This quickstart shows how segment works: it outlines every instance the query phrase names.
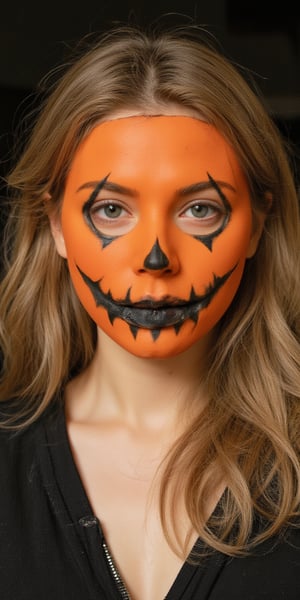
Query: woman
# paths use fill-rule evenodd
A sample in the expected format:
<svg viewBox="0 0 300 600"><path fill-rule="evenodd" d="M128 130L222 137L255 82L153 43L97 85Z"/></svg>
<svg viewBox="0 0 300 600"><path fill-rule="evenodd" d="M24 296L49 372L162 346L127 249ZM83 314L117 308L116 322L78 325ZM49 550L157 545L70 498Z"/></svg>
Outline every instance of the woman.
<svg viewBox="0 0 300 600"><path fill-rule="evenodd" d="M299 277L299 215L295 184L282 140L256 95L234 67L212 47L187 30L152 34L130 28L111 31L71 64L45 102L23 155L7 180L12 190L12 207L6 233L6 275L1 284L1 343L3 355L1 429L2 522L1 593L7 599L49 598L145 600L299 598L299 347L298 343Z"/></svg>

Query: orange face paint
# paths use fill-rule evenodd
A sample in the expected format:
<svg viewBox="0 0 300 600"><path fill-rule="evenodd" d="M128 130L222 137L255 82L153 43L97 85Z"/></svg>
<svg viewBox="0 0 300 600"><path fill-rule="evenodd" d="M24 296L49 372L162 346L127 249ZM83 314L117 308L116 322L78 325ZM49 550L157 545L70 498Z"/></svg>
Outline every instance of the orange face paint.
<svg viewBox="0 0 300 600"><path fill-rule="evenodd" d="M233 150L213 126L191 117L177 116L144 117L135 116L107 121L95 127L76 152L67 180L62 207L62 230L71 277L79 299L97 325L121 346L138 356L163 358L177 354L185 350L210 331L223 315L234 297L241 279L246 259L251 253L252 216L248 187Z"/></svg>

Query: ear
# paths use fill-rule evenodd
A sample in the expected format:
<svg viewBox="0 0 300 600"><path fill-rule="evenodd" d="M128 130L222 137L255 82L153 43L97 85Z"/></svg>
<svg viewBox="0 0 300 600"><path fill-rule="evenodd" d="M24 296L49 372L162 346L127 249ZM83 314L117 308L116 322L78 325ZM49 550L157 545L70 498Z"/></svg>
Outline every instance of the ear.
<svg viewBox="0 0 300 600"><path fill-rule="evenodd" d="M55 211L48 215L52 236L58 253L62 258L67 258L67 254L66 249L65 242L62 230L60 215L59 211Z"/></svg>
<svg viewBox="0 0 300 600"><path fill-rule="evenodd" d="M261 236L263 232L265 221L272 204L272 195L268 193L265 196L265 209L261 210L256 210L253 215L253 224L252 233L248 247L247 258L252 258L255 254L258 247Z"/></svg>

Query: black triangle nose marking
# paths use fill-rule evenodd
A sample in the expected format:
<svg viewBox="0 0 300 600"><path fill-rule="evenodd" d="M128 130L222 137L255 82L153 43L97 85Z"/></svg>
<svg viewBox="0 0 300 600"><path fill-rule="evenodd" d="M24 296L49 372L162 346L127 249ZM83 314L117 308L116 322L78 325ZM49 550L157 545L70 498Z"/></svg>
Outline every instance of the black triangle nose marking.
<svg viewBox="0 0 300 600"><path fill-rule="evenodd" d="M169 266L169 260L160 247L158 239L157 239L150 252L146 257L144 261L144 268L151 270L160 270L165 268Z"/></svg>

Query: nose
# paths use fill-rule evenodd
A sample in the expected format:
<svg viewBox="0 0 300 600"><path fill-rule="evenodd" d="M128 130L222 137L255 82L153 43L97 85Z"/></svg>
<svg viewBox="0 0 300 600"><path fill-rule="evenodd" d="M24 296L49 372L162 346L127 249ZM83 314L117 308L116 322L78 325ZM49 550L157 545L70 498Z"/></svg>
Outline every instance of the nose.
<svg viewBox="0 0 300 600"><path fill-rule="evenodd" d="M144 260L144 268L150 270L163 270L168 268L170 263L168 258L161 248L157 239L151 250Z"/></svg>
<svg viewBox="0 0 300 600"><path fill-rule="evenodd" d="M171 259L167 255L162 249L158 239L158 237L149 252L144 259L143 265L139 270L140 273L145 272L149 272L153 274L158 275L164 274L173 273L178 270L177 262L175 258Z"/></svg>

